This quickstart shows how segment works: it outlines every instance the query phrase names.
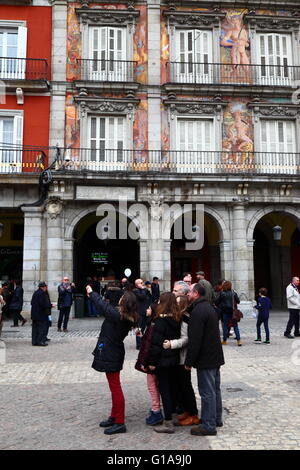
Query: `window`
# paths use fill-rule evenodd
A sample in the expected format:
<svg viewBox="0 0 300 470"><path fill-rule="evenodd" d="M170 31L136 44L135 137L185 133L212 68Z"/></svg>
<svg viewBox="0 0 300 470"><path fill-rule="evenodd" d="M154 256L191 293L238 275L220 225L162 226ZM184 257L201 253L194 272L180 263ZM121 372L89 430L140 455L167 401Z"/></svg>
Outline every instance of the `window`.
<svg viewBox="0 0 300 470"><path fill-rule="evenodd" d="M124 154L125 130L125 118L118 116L96 116L94 117L90 117L89 136L91 155L90 161L95 162L104 162L108 164L112 164L119 162L125 162L126 158Z"/></svg>
<svg viewBox="0 0 300 470"><path fill-rule="evenodd" d="M261 120L261 138L262 152L289 153L294 153L296 150L295 125L294 121Z"/></svg>
<svg viewBox="0 0 300 470"><path fill-rule="evenodd" d="M177 150L172 157L174 163L176 162L177 171L199 171L208 173L214 171L215 161L215 147L213 135L214 135L214 119L177 118L176 146Z"/></svg>
<svg viewBox="0 0 300 470"><path fill-rule="evenodd" d="M212 76L212 31L206 30L177 30L176 35L176 67L175 72L177 81L185 83L206 83L211 82Z"/></svg>
<svg viewBox="0 0 300 470"><path fill-rule="evenodd" d="M213 125L213 120L199 119L178 119L177 124L177 133L178 143L177 147L179 150L200 151L209 151L213 150L213 141L212 137Z"/></svg>
<svg viewBox="0 0 300 470"><path fill-rule="evenodd" d="M292 52L292 40L291 35L285 34L277 34L273 33L267 34L258 34L258 58L260 83L264 84L285 85L289 84L289 82L292 76L292 70L291 66L293 65Z"/></svg>
<svg viewBox="0 0 300 470"><path fill-rule="evenodd" d="M27 28L23 26L16 27L1 25L0 21L0 79L25 79L26 60Z"/></svg>
<svg viewBox="0 0 300 470"><path fill-rule="evenodd" d="M126 28L102 27L91 27L89 31L90 57L89 55L90 63L89 75L91 79L101 81L127 81L126 42Z"/></svg>
<svg viewBox="0 0 300 470"><path fill-rule="evenodd" d="M8 115L0 115L0 172L22 172L22 150L19 148L22 146L23 130L23 115L14 115L11 113Z"/></svg>
<svg viewBox="0 0 300 470"><path fill-rule="evenodd" d="M261 120L261 130L260 134L261 148L261 153L258 154L258 162L263 172L270 173L276 172L285 173L292 173L297 172L296 159L296 127L294 121L282 120Z"/></svg>

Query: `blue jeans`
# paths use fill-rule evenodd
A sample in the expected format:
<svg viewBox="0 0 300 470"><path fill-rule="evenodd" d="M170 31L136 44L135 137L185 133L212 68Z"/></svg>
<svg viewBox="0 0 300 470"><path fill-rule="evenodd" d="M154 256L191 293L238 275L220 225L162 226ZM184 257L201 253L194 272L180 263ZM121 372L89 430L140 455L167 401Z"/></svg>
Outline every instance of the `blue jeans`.
<svg viewBox="0 0 300 470"><path fill-rule="evenodd" d="M240 340L240 334L239 329L237 323L237 321L232 319L232 314L229 314L223 313L223 340L226 341L227 341L228 331L229 330L228 326L229 320L232 320L232 323L237 340Z"/></svg>
<svg viewBox="0 0 300 470"><path fill-rule="evenodd" d="M88 313L87 316L91 317L95 317L97 316L97 312L95 307L92 301L88 298L87 300L86 298L86 304Z"/></svg>
<svg viewBox="0 0 300 470"><path fill-rule="evenodd" d="M257 339L261 339L261 326L263 322L266 336L266 341L269 341L270 337L268 322L269 318L268 317L266 318L262 317L259 313L257 320L257 325L256 323L257 331Z"/></svg>
<svg viewBox="0 0 300 470"><path fill-rule="evenodd" d="M215 369L197 369L198 387L201 398L201 414L202 426L205 430L212 431L216 431L216 424L222 422L222 401L220 385L220 368Z"/></svg>

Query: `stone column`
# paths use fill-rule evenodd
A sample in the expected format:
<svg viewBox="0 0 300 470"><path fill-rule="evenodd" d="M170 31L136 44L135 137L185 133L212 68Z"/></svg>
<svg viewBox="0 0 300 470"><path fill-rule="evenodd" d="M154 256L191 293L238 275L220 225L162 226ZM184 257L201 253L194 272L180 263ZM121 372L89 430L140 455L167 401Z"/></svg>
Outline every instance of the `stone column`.
<svg viewBox="0 0 300 470"><path fill-rule="evenodd" d="M161 150L161 95L160 84L161 80L160 75L160 59L161 55L160 44L160 0L148 0L148 42L149 46L148 51L148 84L150 88L148 86L148 148L152 150Z"/></svg>
<svg viewBox="0 0 300 470"><path fill-rule="evenodd" d="M249 247L247 242L245 218L245 207L243 203L238 203L233 206L232 238L233 256L233 287L237 292L241 300L240 309L247 314L252 314L252 294L251 287L249 283Z"/></svg>
<svg viewBox="0 0 300 470"><path fill-rule="evenodd" d="M232 267L232 241L230 240L224 240L219 242L220 252L220 264L221 278L226 279L224 280L229 280L233 278Z"/></svg>
<svg viewBox="0 0 300 470"><path fill-rule="evenodd" d="M62 219L61 215L63 204L61 200L57 198L50 198L47 203L46 206L48 218L47 219L47 277L48 289L50 296L51 302L57 302L57 288L63 277L63 247L62 224Z"/></svg>
<svg viewBox="0 0 300 470"><path fill-rule="evenodd" d="M30 305L32 294L36 290L41 279L41 257L42 235L42 231L43 207L23 207L22 209L24 213L24 234L23 257L23 277L24 299L24 303L23 308L24 312L30 312L31 308Z"/></svg>
<svg viewBox="0 0 300 470"><path fill-rule="evenodd" d="M140 274L141 278L147 280L149 275L148 251L148 240L142 239L139 240L140 252ZM132 281L134 282L134 278Z"/></svg>
<svg viewBox="0 0 300 470"><path fill-rule="evenodd" d="M52 22L53 26L52 33L52 78L51 106L50 117L50 128L49 145L52 146L59 145L60 147L64 147L65 137L65 111L66 89L66 72L67 50L67 12L68 4L67 0L52 0Z"/></svg>

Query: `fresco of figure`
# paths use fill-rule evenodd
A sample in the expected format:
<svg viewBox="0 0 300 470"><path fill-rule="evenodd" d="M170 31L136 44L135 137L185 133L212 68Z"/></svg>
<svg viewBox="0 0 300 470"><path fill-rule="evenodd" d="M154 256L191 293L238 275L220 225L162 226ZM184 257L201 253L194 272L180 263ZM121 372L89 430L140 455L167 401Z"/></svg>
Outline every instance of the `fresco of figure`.
<svg viewBox="0 0 300 470"><path fill-rule="evenodd" d="M227 14L225 21L222 26L223 32L220 43L220 45L226 47L230 47L231 64L236 67L241 64L244 65L249 65L250 61L246 50L250 45L248 33L243 21L243 13L237 13L233 14L232 12Z"/></svg>
<svg viewBox="0 0 300 470"><path fill-rule="evenodd" d="M251 137L252 131L250 122L247 121L247 113L242 103L236 103L231 105L228 113L226 113L225 132L223 143L223 161L227 163L238 163L240 164L251 163L253 158L253 141Z"/></svg>

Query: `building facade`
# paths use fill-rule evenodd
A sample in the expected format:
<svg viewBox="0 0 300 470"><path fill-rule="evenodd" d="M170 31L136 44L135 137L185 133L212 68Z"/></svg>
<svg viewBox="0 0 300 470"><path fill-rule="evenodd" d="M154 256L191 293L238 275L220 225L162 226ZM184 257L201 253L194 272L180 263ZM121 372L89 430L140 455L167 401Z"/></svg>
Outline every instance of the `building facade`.
<svg viewBox="0 0 300 470"><path fill-rule="evenodd" d="M0 8L0 35L3 20L2 47L9 48L9 21L23 21L43 9L43 22L34 22L33 34L45 35L45 41L33 41L38 48L29 50L29 25L26 56L47 60L49 77L26 89L28 66L19 69L18 83L14 83L1 65L1 78L8 87L7 109L22 111L24 116L24 136L15 132L10 143L7 130L0 130L4 144L0 181L1 220L5 233L0 239L0 247L8 248L12 242L8 219L11 215L20 214L24 228L22 270L23 282L28 300L39 279L47 280L52 298L56 300L57 285L66 273L83 287L86 276L96 275L104 278L121 278L126 268L131 268L133 278L158 276L164 289L169 289L173 281L180 278L183 272L203 269L214 284L220 278L230 279L240 295L244 312L250 311L257 288L268 287L275 306L284 307L284 288L291 276L298 274L300 257L299 207L300 31L300 8L297 0L251 1L196 1L191 0L110 2L54 0L50 2L33 0ZM204 243L201 249L186 249L185 240L176 239L172 224L166 223L163 207L170 206L172 222L181 220L183 212L190 213L191 226L197 227L197 205L204 207ZM105 207L116 210L117 231L131 229L131 239L114 240L114 228L105 223ZM20 168L14 165L12 153L5 156L8 144L21 147L18 154ZM40 181L39 176L47 164L52 165L50 186ZM22 88L24 104L15 106L17 98L16 88ZM21 57L24 51L11 56L7 50L5 57ZM6 105L0 105L0 124ZM30 116L26 135L26 112ZM281 240L274 240L279 231Z"/></svg>

